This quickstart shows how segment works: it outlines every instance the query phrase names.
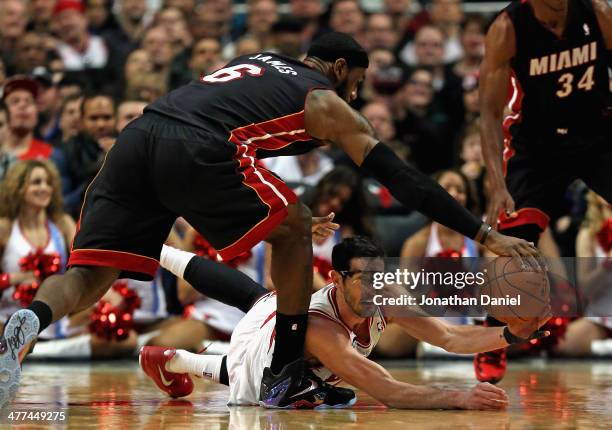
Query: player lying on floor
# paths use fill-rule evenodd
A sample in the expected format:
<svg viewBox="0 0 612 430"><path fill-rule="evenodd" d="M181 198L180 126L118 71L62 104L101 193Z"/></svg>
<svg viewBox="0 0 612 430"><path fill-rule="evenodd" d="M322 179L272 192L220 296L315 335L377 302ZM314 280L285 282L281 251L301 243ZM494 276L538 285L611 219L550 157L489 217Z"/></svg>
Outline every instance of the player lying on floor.
<svg viewBox="0 0 612 430"><path fill-rule="evenodd" d="M392 320L398 324L410 335L453 352L472 353L500 348L520 340L512 334L513 328L451 325L438 318L428 317L385 318L381 309L362 299L362 282L366 282L364 267L384 271L383 250L367 238L353 237L344 240L334 247L332 255L333 283L312 295L306 339L306 356L320 388L303 400L303 407L346 407L355 403L356 398L352 391L331 391L325 389L326 384L343 381L356 387L389 407L422 409L431 408L450 408L495 410L507 407L508 398L504 390L487 383L481 383L468 390L449 390L409 384L394 379L383 367L367 358L379 339L386 325ZM212 263L186 252L164 247L161 261L163 266L184 278L201 292L249 312L233 331L228 356L199 355L171 348L145 347L140 352L141 367L159 388L175 398L191 394L193 384L190 375L205 377L230 386L230 405L257 405L259 397L260 384L265 367L269 365L274 347L274 327L276 295L248 279L238 279L236 273L227 272L235 278L224 280L220 272L216 272L221 283L210 283ZM546 335L538 331L535 336Z"/></svg>

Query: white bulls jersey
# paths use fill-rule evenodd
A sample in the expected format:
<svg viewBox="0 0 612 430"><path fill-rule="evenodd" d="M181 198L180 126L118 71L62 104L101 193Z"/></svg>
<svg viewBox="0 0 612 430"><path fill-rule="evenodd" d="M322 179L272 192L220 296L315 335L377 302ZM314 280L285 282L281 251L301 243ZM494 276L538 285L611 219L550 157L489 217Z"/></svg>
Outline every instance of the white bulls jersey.
<svg viewBox="0 0 612 430"><path fill-rule="evenodd" d="M20 259L37 250L28 240L23 233L19 225L19 221L14 221L12 225L11 233L6 245L2 256L0 273L11 273L20 272L21 268L19 264ZM47 222L48 235L48 239L47 243L43 249L44 254L59 254L61 260L59 274L64 272L67 260L67 250L66 243L62 234L55 224L50 221ZM15 286L12 286L1 292L0 305L0 320L4 322L15 312L21 308L20 304L14 301L12 296L15 290ZM62 338L66 336L66 329L69 321L65 317L53 324L52 324L38 336L42 339L47 339Z"/></svg>
<svg viewBox="0 0 612 430"><path fill-rule="evenodd" d="M277 299L273 292L262 297L245 316L236 327L231 339L227 360L230 388L229 405L256 405L258 401L261 380L264 368L270 366L275 343L275 322ZM346 330L354 350L367 357L378 342L386 324L381 312L377 311L376 315L367 319L369 330L367 338L360 338L340 319L336 298L337 290L335 286L329 285L312 295L309 311L310 317L321 317L341 326ZM338 378L326 367L313 367L313 371L322 379L334 383L340 382Z"/></svg>

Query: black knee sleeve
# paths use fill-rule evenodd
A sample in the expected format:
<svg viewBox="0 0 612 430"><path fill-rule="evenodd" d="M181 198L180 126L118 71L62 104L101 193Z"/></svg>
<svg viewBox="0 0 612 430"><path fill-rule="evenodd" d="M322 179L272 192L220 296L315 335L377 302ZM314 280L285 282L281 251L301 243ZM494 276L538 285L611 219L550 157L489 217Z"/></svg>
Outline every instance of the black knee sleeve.
<svg viewBox="0 0 612 430"><path fill-rule="evenodd" d="M219 301L223 303L237 308L246 313L259 298L268 292L265 288L254 281L243 273L237 270L220 263L197 256L190 260L185 270L184 279L192 285L197 291L206 296Z"/></svg>

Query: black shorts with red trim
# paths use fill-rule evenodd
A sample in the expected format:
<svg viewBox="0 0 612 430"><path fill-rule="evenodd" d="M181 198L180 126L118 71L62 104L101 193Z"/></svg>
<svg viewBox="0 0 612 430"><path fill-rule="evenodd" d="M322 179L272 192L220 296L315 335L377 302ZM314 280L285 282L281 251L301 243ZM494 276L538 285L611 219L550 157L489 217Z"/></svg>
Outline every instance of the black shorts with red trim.
<svg viewBox="0 0 612 430"><path fill-rule="evenodd" d="M287 215L287 205L297 203L297 197L281 180L261 166L254 157L255 148L240 147L200 129L148 111L126 127L109 153L101 170L88 188L70 258L69 265L101 266L114 267L122 270L122 277L146 280L152 279L159 265L158 261L162 246L168 235L176 218L182 216L211 243L223 258L229 260L246 251L265 238Z"/></svg>
<svg viewBox="0 0 612 430"><path fill-rule="evenodd" d="M563 213L566 192L570 184L577 179L583 180L587 186L612 203L612 135L588 138L570 137L558 137L549 139L514 137L506 149L506 161L505 170L507 187L515 202L515 207L518 211L520 217L506 221L519 225L527 223L538 224L541 230L545 229L549 219L557 217ZM506 228L514 227L504 222Z"/></svg>

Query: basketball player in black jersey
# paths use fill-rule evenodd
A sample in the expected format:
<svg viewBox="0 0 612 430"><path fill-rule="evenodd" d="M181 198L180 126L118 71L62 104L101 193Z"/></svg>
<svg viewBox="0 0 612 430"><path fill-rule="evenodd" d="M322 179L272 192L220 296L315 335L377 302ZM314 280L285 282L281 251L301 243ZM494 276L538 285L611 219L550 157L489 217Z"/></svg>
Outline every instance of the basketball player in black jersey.
<svg viewBox="0 0 612 430"><path fill-rule="evenodd" d="M257 161L262 157L303 153L327 141L339 146L358 165L378 179L401 202L482 243L497 254L536 257L537 250L524 240L503 236L470 214L432 180L401 162L387 146L377 141L370 124L349 106L368 65L367 52L348 35L330 32L313 43L304 62L268 53L238 57L218 71L168 94L147 107L144 114L125 128L87 192L69 262L70 269L63 275L46 279L29 309L17 311L7 322L0 359L0 371L8 382L0 390L1 407L15 395L20 377L19 360L37 333L66 314L92 306L119 276L149 280L157 269L161 247L178 215L183 217L207 239L224 258L230 259L265 239L272 244L272 277L279 294L275 328L276 344L271 367L265 370L261 390L261 404L267 407L308 407L307 397L318 385L304 374L303 347L312 282L311 214L286 185ZM353 401L353 391L328 387L324 402L334 407Z"/></svg>
<svg viewBox="0 0 612 430"><path fill-rule="evenodd" d="M492 189L487 221L498 226L500 232L537 243L540 234L547 226L550 218L558 216L564 193L571 182L579 178L608 201L612 203L612 134L611 97L608 74L612 49L612 11L605 0L521 0L513 2L496 18L486 37L486 52L480 75L483 148ZM506 366L505 350L476 355L475 368L478 380L496 382L504 376ZM502 122L502 115L510 92L510 114ZM496 324L495 320L488 318L488 324Z"/></svg>

